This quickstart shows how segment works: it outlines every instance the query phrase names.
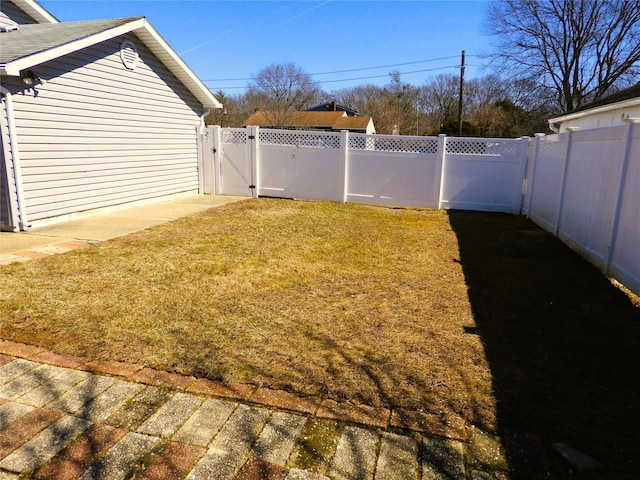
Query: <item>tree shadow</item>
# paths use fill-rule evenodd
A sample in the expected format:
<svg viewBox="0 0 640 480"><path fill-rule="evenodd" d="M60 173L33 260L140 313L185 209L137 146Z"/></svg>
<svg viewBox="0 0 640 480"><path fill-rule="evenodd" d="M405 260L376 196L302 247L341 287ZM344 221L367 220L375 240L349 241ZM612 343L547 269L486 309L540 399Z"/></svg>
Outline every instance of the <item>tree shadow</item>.
<svg viewBox="0 0 640 480"><path fill-rule="evenodd" d="M617 469L640 472L640 445L637 440L640 423L640 411L637 407L640 393L640 309L594 267L554 237L523 217L501 214L459 211L449 211L450 224L458 237L460 256L476 325L465 329L469 335L480 335L490 367L497 404L498 423L510 457L518 457L518 446L507 439L539 438L544 451L555 443L564 443ZM515 478L537 478L533 473L515 472Z"/></svg>

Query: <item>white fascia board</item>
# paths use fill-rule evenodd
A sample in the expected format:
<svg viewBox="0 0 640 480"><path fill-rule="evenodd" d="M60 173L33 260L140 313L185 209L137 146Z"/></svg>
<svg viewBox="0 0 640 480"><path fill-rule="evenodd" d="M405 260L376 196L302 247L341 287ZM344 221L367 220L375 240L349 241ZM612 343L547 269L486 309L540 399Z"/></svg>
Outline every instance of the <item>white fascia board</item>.
<svg viewBox="0 0 640 480"><path fill-rule="evenodd" d="M26 13L39 23L59 23L59 20L52 15L45 9L34 0L11 0L15 5Z"/></svg>
<svg viewBox="0 0 640 480"><path fill-rule="evenodd" d="M162 62L191 92L201 103L205 109L210 108L218 109L223 108L222 104L216 99L210 91L188 66L153 27L150 23L145 21L144 26L133 32L141 39L154 55L158 57Z"/></svg>
<svg viewBox="0 0 640 480"><path fill-rule="evenodd" d="M145 18L140 18L119 26L55 47L30 55L23 57L0 66L1 72L7 75L19 76L21 71L77 51L97 44L110 39L130 32L135 29L143 27L145 22Z"/></svg>
<svg viewBox="0 0 640 480"><path fill-rule="evenodd" d="M577 119L587 116L606 112L632 106L640 105L640 97L638 97L597 107L590 109L582 110L582 111L559 116L548 120L549 124L555 124Z"/></svg>

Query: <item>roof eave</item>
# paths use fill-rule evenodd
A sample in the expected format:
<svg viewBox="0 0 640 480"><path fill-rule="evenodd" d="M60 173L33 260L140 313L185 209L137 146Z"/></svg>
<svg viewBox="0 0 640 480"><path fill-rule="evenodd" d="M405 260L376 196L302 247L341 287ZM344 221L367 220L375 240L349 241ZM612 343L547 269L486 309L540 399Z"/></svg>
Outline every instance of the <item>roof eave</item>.
<svg viewBox="0 0 640 480"><path fill-rule="evenodd" d="M13 3L39 23L59 23L59 20L50 13L35 1L31 0L12 0Z"/></svg>
<svg viewBox="0 0 640 480"><path fill-rule="evenodd" d="M112 28L51 48L29 55L5 63L1 73L8 75L19 76L22 70L28 69L48 61L64 56L82 49L130 32L135 29L143 27L146 20L143 17Z"/></svg>
<svg viewBox="0 0 640 480"><path fill-rule="evenodd" d="M224 108L221 104L201 81L144 17L140 17L129 22L77 40L5 63L0 65L0 75L19 76L21 71L99 43L128 33L133 32L191 92L195 96L205 109L217 109Z"/></svg>
<svg viewBox="0 0 640 480"><path fill-rule="evenodd" d="M146 19L142 19L145 20L143 26L134 30L134 34L144 42L153 54L157 56L174 75L184 84L206 109L220 109L224 106L218 101L204 84L187 65L162 37L151 25Z"/></svg>
<svg viewBox="0 0 640 480"><path fill-rule="evenodd" d="M604 113L621 108L626 108L632 106L640 105L640 97L638 97L597 107L563 115L549 119L548 122L551 125L581 118L585 116L601 113Z"/></svg>

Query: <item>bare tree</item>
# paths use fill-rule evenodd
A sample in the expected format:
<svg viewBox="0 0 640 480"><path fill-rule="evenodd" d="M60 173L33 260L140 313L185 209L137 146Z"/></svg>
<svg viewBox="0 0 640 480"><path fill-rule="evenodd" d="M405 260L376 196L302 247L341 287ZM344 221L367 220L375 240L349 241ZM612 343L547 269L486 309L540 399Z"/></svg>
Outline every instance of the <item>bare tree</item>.
<svg viewBox="0 0 640 480"><path fill-rule="evenodd" d="M372 117L377 132L381 134L390 134L393 129L395 118L387 109L388 105L386 101L388 94L383 88L372 85L366 85L335 91L332 95L338 103L348 106L362 115L367 115Z"/></svg>
<svg viewBox="0 0 640 480"><path fill-rule="evenodd" d="M459 81L459 76L452 74L440 74L431 79L421 87L421 92L422 102L425 106L429 121L430 133L437 133L444 124L457 119L458 115Z"/></svg>
<svg viewBox="0 0 640 480"><path fill-rule="evenodd" d="M276 127L281 127L287 124L292 112L304 109L314 105L319 97L321 92L317 85L307 73L293 63L286 64L272 64L266 67L253 77L246 95L248 103L264 111L271 124Z"/></svg>
<svg viewBox="0 0 640 480"><path fill-rule="evenodd" d="M219 90L214 95L223 105L223 109L214 109L205 119L206 125L219 125L223 127L240 127L250 114L247 110L245 96L240 94L228 96L223 91Z"/></svg>
<svg viewBox="0 0 640 480"><path fill-rule="evenodd" d="M490 5L486 25L488 33L494 36L496 50L493 56L502 68L520 78L535 79L537 83L553 92L555 101L561 110L571 110L605 95L608 91L627 86L640 71L640 0L501 0Z"/></svg>

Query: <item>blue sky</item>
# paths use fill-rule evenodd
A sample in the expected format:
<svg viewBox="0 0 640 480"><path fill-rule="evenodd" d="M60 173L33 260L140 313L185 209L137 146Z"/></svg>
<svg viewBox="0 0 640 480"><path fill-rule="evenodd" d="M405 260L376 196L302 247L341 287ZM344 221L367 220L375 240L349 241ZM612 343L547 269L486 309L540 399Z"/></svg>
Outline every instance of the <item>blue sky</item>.
<svg viewBox="0 0 640 480"><path fill-rule="evenodd" d="M250 77L269 64L293 62L314 78L326 92L364 84L383 85L389 81L388 73L393 70L401 72L404 81L418 86L439 73L458 74L462 49L466 51L466 79L483 75L481 54L488 50L490 39L481 33L488 1L367 1L345 0L296 1L132 0L41 0L41 4L61 21L71 21L136 16L145 16L165 39L212 91L222 90L229 94L243 93Z"/></svg>

